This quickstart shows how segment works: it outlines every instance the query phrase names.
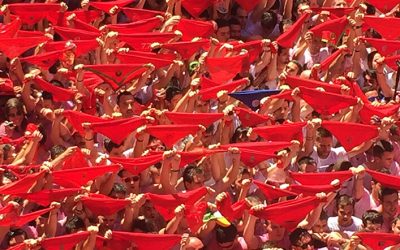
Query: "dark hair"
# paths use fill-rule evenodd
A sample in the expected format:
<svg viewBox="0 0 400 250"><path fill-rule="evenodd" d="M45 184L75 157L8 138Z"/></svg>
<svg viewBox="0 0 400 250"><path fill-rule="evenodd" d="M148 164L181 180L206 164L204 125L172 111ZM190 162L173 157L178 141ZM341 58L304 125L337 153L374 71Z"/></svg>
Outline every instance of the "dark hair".
<svg viewBox="0 0 400 250"><path fill-rule="evenodd" d="M290 19L284 19L279 23L279 27L280 33L283 33L284 32L283 29L284 26L289 24L293 24L293 21Z"/></svg>
<svg viewBox="0 0 400 250"><path fill-rule="evenodd" d="M353 198L348 195L344 194L342 195L340 195L337 199L337 201L336 205L337 209L341 208L342 207L350 205L354 207L355 202Z"/></svg>
<svg viewBox="0 0 400 250"><path fill-rule="evenodd" d="M276 13L272 11L267 11L263 13L261 19L261 25L263 29L273 30L276 25L278 21L278 18Z"/></svg>
<svg viewBox="0 0 400 250"><path fill-rule="evenodd" d="M170 102L173 98L175 96L182 93L182 90L179 88L175 86L168 86L166 89L166 97L165 99Z"/></svg>
<svg viewBox="0 0 400 250"><path fill-rule="evenodd" d="M320 127L317 129L317 133L316 137L319 138L327 138L327 137L331 138L333 137L331 132L326 129L322 127Z"/></svg>
<svg viewBox="0 0 400 250"><path fill-rule="evenodd" d="M231 143L237 143L239 139L244 137L247 138L247 134L249 130L249 128L245 127L246 128L241 127L238 127L235 131L231 139Z"/></svg>
<svg viewBox="0 0 400 250"><path fill-rule="evenodd" d="M192 183L194 180L194 176L203 173L203 170L197 166L192 164L189 164L184 170L182 174L182 176L184 183L185 187L186 189L186 185L185 183Z"/></svg>
<svg viewBox="0 0 400 250"><path fill-rule="evenodd" d="M54 145L50 150L50 156L51 160L54 160L55 159L64 152L65 152L66 149L67 148L62 145Z"/></svg>
<svg viewBox="0 0 400 250"><path fill-rule="evenodd" d="M126 190L125 186L120 183L114 183L113 187L110 193L110 197L112 193L113 194L122 193L125 195L126 194ZM114 196L113 198L115 198Z"/></svg>
<svg viewBox="0 0 400 250"><path fill-rule="evenodd" d="M373 59L376 53L377 55L378 51L374 51L370 52L367 56L367 60L368 66L370 69L373 69L372 62L373 64Z"/></svg>
<svg viewBox="0 0 400 250"><path fill-rule="evenodd" d="M133 229L138 229L143 232L145 233L149 233L154 232L156 231L156 227L153 222L153 221L143 217L139 217L134 220L132 225Z"/></svg>
<svg viewBox="0 0 400 250"><path fill-rule="evenodd" d="M74 216L66 220L65 229L68 234L74 233L72 232L80 230L85 230L85 225L84 221L80 218L76 216Z"/></svg>
<svg viewBox="0 0 400 250"><path fill-rule="evenodd" d="M398 195L398 191L395 189L390 188L386 187L382 187L379 192L378 195L379 201L382 203L385 196L388 196L394 194Z"/></svg>
<svg viewBox="0 0 400 250"><path fill-rule="evenodd" d="M28 237L27 233L24 230L20 229L13 229L15 230L11 230L7 233L6 238L7 243L9 243L12 238L22 235L27 239Z"/></svg>
<svg viewBox="0 0 400 250"><path fill-rule="evenodd" d="M392 225L396 225L399 220L400 222L400 215L398 215L393 219L392 224Z"/></svg>
<svg viewBox="0 0 400 250"><path fill-rule="evenodd" d="M110 152L115 148L120 148L118 147L122 146L123 143L119 144L114 143L114 142L107 138L105 139L104 140L104 147L108 153L112 153Z"/></svg>
<svg viewBox="0 0 400 250"><path fill-rule="evenodd" d="M306 156L303 157L298 160L298 165L307 164L307 165L310 164L315 164L315 160L312 157Z"/></svg>
<svg viewBox="0 0 400 250"><path fill-rule="evenodd" d="M237 233L238 233L235 225L233 224L229 225L231 226L225 227L224 227L217 225L215 229L216 231L216 238L217 242L221 244L225 243L232 242L236 239Z"/></svg>
<svg viewBox="0 0 400 250"><path fill-rule="evenodd" d="M217 29L219 29L223 27L228 27L230 26L230 22L224 19L216 19L215 21L217 25Z"/></svg>
<svg viewBox="0 0 400 250"><path fill-rule="evenodd" d="M229 24L232 25L240 25L240 23L238 19L236 18L232 18L229 20Z"/></svg>
<svg viewBox="0 0 400 250"><path fill-rule="evenodd" d="M394 150L394 149L391 143L385 140L379 140L373 147L373 156L375 157L379 157L379 158L383 156L384 152L393 152Z"/></svg>
<svg viewBox="0 0 400 250"><path fill-rule="evenodd" d="M124 91L120 92L117 96L117 104L120 105L120 100L122 97L123 96L131 96L133 97L132 93L128 91Z"/></svg>
<svg viewBox="0 0 400 250"><path fill-rule="evenodd" d="M296 246L297 246L298 242L301 238L305 236L310 236L308 237L312 238L310 233L305 229L301 228L297 228L291 232L289 236L289 238L291 245Z"/></svg>
<svg viewBox="0 0 400 250"><path fill-rule="evenodd" d="M374 224L383 224L383 218L382 214L374 210L367 210L362 216L362 221L364 226L366 226L368 221Z"/></svg>

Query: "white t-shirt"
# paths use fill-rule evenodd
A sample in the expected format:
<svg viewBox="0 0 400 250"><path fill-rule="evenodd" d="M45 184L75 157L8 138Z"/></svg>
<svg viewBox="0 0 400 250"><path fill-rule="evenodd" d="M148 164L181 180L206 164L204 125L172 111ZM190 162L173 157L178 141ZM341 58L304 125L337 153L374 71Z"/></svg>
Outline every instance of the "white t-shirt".
<svg viewBox="0 0 400 250"><path fill-rule="evenodd" d="M345 233L350 237L356 232L360 231L362 228L362 220L356 217L352 216L352 223L350 226L344 227L339 225L338 221L338 217L336 216L337 217L332 217L328 218L327 224L330 231L335 232L339 231Z"/></svg>
<svg viewBox="0 0 400 250"><path fill-rule="evenodd" d="M375 201L368 190L364 188L364 192L363 195L360 200L359 200L355 203L354 210L354 215L359 218L361 218L364 213L368 210L372 209L376 210L378 208L379 204L379 202Z"/></svg>
<svg viewBox="0 0 400 250"><path fill-rule="evenodd" d="M331 148L331 151L327 158L325 159L320 158L318 155L316 147L314 147L314 149L310 156L311 157L316 161L317 167L317 171L320 172L326 172L326 170L329 166L329 165L337 163L337 162L346 161L348 160L347 154L344 148L342 147L335 148Z"/></svg>

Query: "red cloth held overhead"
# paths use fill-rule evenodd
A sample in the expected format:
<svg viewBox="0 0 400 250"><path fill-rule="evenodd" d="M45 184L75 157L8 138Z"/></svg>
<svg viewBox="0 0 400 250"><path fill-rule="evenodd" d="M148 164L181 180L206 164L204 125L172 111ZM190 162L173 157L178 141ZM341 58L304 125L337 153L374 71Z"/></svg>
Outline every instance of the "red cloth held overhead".
<svg viewBox="0 0 400 250"><path fill-rule="evenodd" d="M58 202L62 201L65 197L68 197L76 194L83 190L80 188L68 188L64 189L61 189L43 190L33 193L25 193L17 194L15 195L24 199L28 199L30 201L38 204L45 207L50 205L54 201Z"/></svg>
<svg viewBox="0 0 400 250"><path fill-rule="evenodd" d="M228 93L235 91L238 87L246 85L250 81L246 78L244 78L242 79L227 83L205 89L201 89L199 92L199 94L202 100L207 101L205 100L216 99L217 97L217 93L220 91L224 90L228 91Z"/></svg>
<svg viewBox="0 0 400 250"><path fill-rule="evenodd" d="M364 42L365 41L374 47L381 55L385 56L390 55L399 50L400 50L400 41L396 40L389 40L373 38L363 38ZM386 57L385 60L386 62Z"/></svg>
<svg viewBox="0 0 400 250"><path fill-rule="evenodd" d="M164 113L167 118L172 122L175 124L185 124L198 125L200 124L206 127L210 126L212 124L223 117L224 113L197 113L173 112L168 111Z"/></svg>
<svg viewBox="0 0 400 250"><path fill-rule="evenodd" d="M239 52L243 49L247 50L249 55L249 63L253 63L263 52L263 47L262 42L261 40L258 40L254 41L250 41L245 43L241 43L234 45L233 51Z"/></svg>
<svg viewBox="0 0 400 250"><path fill-rule="evenodd" d="M208 89L214 87L222 85L222 83L218 83L204 76L201 76L200 81L200 85L202 90Z"/></svg>
<svg viewBox="0 0 400 250"><path fill-rule="evenodd" d="M14 86L12 81L8 78L0 78L0 96L7 95L14 95Z"/></svg>
<svg viewBox="0 0 400 250"><path fill-rule="evenodd" d="M399 190L400 190L400 177L391 175L389 174L382 173L375 171L367 169L366 170L372 177L372 178L378 182L383 186L394 189Z"/></svg>
<svg viewBox="0 0 400 250"><path fill-rule="evenodd" d="M338 94L320 91L315 89L300 87L300 92L299 96L305 101L316 111L321 114L326 115L334 114L342 109L352 106L357 104L357 98L349 96L345 96Z"/></svg>
<svg viewBox="0 0 400 250"><path fill-rule="evenodd" d="M99 43L94 39L90 40L79 40L73 41L73 44L76 45L74 52L75 55L78 56L85 54L92 50L96 49L99 45ZM52 51L65 49L67 41L58 41L56 42L47 42L44 47L46 51Z"/></svg>
<svg viewBox="0 0 400 250"><path fill-rule="evenodd" d="M379 0L368 0L368 3L372 5L380 11L385 14L386 13L390 11L398 4L399 4L399 0L383 0L385 1Z"/></svg>
<svg viewBox="0 0 400 250"><path fill-rule="evenodd" d="M34 78L35 85L36 84L43 90L48 92L52 94L54 101L59 102L63 102L73 100L75 93L75 92L70 89L66 89L59 87L55 86L39 77Z"/></svg>
<svg viewBox="0 0 400 250"><path fill-rule="evenodd" d="M309 79L305 79L295 76L287 76L285 80L285 83L289 85L292 88L300 87L315 88L320 87L324 89L325 91L334 93L339 94L341 93L341 88L340 86L319 81Z"/></svg>
<svg viewBox="0 0 400 250"><path fill-rule="evenodd" d="M41 210L40 210L30 213L18 216L13 222L11 225L17 227L21 227L29 222L34 220L38 217L52 210L54 208L46 208Z"/></svg>
<svg viewBox="0 0 400 250"><path fill-rule="evenodd" d="M16 37L40 37L44 36L44 33L43 33L39 31L32 31L18 30L16 34Z"/></svg>
<svg viewBox="0 0 400 250"><path fill-rule="evenodd" d="M397 61L400 61L400 55L394 55L396 56L385 57L385 60L384 60L388 67L389 67L394 70L397 70L398 66L397 65Z"/></svg>
<svg viewBox="0 0 400 250"><path fill-rule="evenodd" d="M166 195L161 195L149 193L146 194L148 200L149 199L160 214L167 220L169 220L174 217L174 211L176 207L182 204L187 205L192 205L204 197L207 193L206 187L200 187L200 188L190 191L183 193L178 193Z"/></svg>
<svg viewBox="0 0 400 250"><path fill-rule="evenodd" d="M379 135L378 127L370 125L365 125L357 123L352 123L332 121L323 121L321 126L330 131L338 140L344 148L348 151L352 150L354 147L358 146L367 141L371 140L375 138Z"/></svg>
<svg viewBox="0 0 400 250"><path fill-rule="evenodd" d="M180 242L182 237L181 235L171 234L157 234L141 233L137 233L117 231L112 231L112 239L107 243L107 247L111 249L129 249L127 248L138 250L156 249L159 250L170 250Z"/></svg>
<svg viewBox="0 0 400 250"><path fill-rule="evenodd" d="M155 57L151 57L143 55L130 53L118 53L117 56L121 63L126 64L130 64L134 63L139 64L146 64L150 63L154 65L156 69L157 68L162 68L168 66L173 63L173 60L159 58Z"/></svg>
<svg viewBox="0 0 400 250"><path fill-rule="evenodd" d="M337 50L329 56L323 61L321 62L320 66L320 70L323 71L327 71L333 62L339 58L342 54L343 53L343 49L339 49Z"/></svg>
<svg viewBox="0 0 400 250"><path fill-rule="evenodd" d="M400 30L398 29L393 29L393 27L399 27L400 23L400 19L399 18L391 17L384 17L384 18L372 16L365 16L363 20L364 20L364 26L367 25L377 31L383 38L391 40L395 40L399 38L400 36Z"/></svg>
<svg viewBox="0 0 400 250"><path fill-rule="evenodd" d="M76 17L73 21L73 28L86 31L89 32L99 33L100 31L95 27L77 18Z"/></svg>
<svg viewBox="0 0 400 250"><path fill-rule="evenodd" d="M155 29L159 28L162 24L163 23L163 19L159 17L151 17L151 18L138 21L130 23L118 24L108 24L106 27L110 30L120 33L128 33L126 34L133 33L142 33L151 32Z"/></svg>
<svg viewBox="0 0 400 250"><path fill-rule="evenodd" d="M161 43L166 43L170 41L172 39L176 37L176 34L172 33L165 33L149 32L148 33L144 33L122 34L118 34L118 39L123 42L124 42L134 49L136 50L143 51L149 51L151 50L150 46L151 44L156 42Z"/></svg>
<svg viewBox="0 0 400 250"><path fill-rule="evenodd" d="M20 17L23 22L29 25L33 25L46 17L49 21L56 20L58 16L58 12L60 9L60 3L16 3L14 4L9 4L8 7L11 13L16 15Z"/></svg>
<svg viewBox="0 0 400 250"><path fill-rule="evenodd" d="M288 30L280 35L276 40L276 41L280 46L285 48L289 48L293 47L293 45L298 39L304 23L310 16L310 13L304 13Z"/></svg>
<svg viewBox="0 0 400 250"><path fill-rule="evenodd" d="M330 31L334 33L336 37L334 38L337 40L340 38L345 28L348 23L347 19L347 15L342 17L337 19L330 20L323 23L317 25L310 29L311 33L312 31L315 36L317 36L321 37L323 31Z"/></svg>
<svg viewBox="0 0 400 250"><path fill-rule="evenodd" d="M81 168L85 167L83 168L89 167L86 157L82 152L80 148L79 148L69 156L68 157L63 163L62 169L64 170L66 169Z"/></svg>
<svg viewBox="0 0 400 250"><path fill-rule="evenodd" d="M323 11L329 11L331 15L332 14L337 17L341 17L346 16L352 13L355 9L354 7L346 7L342 8L330 7L312 7L311 10L317 13L321 13Z"/></svg>
<svg viewBox="0 0 400 250"><path fill-rule="evenodd" d="M82 126L83 123L92 123L105 121L107 120L96 116L89 115L82 112L75 111L69 110L64 110L63 115L67 118L69 122L75 130L76 130L82 135L84 135L84 129Z"/></svg>
<svg viewBox="0 0 400 250"><path fill-rule="evenodd" d="M100 36L100 34L96 32L91 32L84 30L70 28L57 26L53 26L54 31L58 34L60 35L63 40L91 40L95 39Z"/></svg>
<svg viewBox="0 0 400 250"><path fill-rule="evenodd" d="M245 142L243 143L225 144L220 146L220 148L227 149L231 147L236 147L240 149L246 149L264 152L264 154L269 154L271 155L278 151L290 146L292 144L289 142Z"/></svg>
<svg viewBox="0 0 400 250"><path fill-rule="evenodd" d="M210 150L206 149L201 149L199 150L178 152L179 155L181 156L180 167L184 167L188 164L200 159L205 156L208 156L212 154L217 153L225 152L227 150L219 149Z"/></svg>
<svg viewBox="0 0 400 250"><path fill-rule="evenodd" d="M129 118L112 120L92 123L91 122L90 126L93 131L104 135L111 139L114 143L121 144L127 137L127 136L133 132L139 127L146 123L146 118L142 117L135 118ZM114 130L118 127L118 131Z"/></svg>
<svg viewBox="0 0 400 250"><path fill-rule="evenodd" d="M122 10L127 17L132 21L137 21L154 17L158 15L163 16L164 16L165 13L164 12L151 10L146 9L132 8L123 7Z"/></svg>
<svg viewBox="0 0 400 250"><path fill-rule="evenodd" d="M263 115L261 115L248 109L237 107L234 108L236 114L239 118L240 122L241 122L242 126L247 127L253 127L266 122L271 119L267 116Z"/></svg>
<svg viewBox="0 0 400 250"><path fill-rule="evenodd" d="M114 199L104 195L98 194L89 194L89 196L85 196L81 198L83 205L96 215L100 215L107 216L112 215L126 207L130 202L130 200L122 199Z"/></svg>
<svg viewBox="0 0 400 250"><path fill-rule="evenodd" d="M275 158L276 156L275 154L271 152L267 152L256 149L257 150L249 149L240 149L241 153L240 158L241 162L247 167L251 167L250 168L254 167L261 162L272 158Z"/></svg>
<svg viewBox="0 0 400 250"><path fill-rule="evenodd" d="M368 232L357 232L355 235L359 237L361 239L361 243L365 246L369 246L371 250L372 249L377 250L382 250L388 247L396 245L400 243L400 235L397 235L392 233Z"/></svg>
<svg viewBox="0 0 400 250"><path fill-rule="evenodd" d="M37 66L43 69L48 69L56 63L60 58L65 51L66 50L57 50L59 51L55 51L43 53L27 57L21 58L20 61L22 62L26 62Z"/></svg>
<svg viewBox="0 0 400 250"><path fill-rule="evenodd" d="M85 65L84 70L90 71L94 73L110 84L113 89L116 90L120 88L120 87L136 78L140 77L147 69L143 64L100 64L96 65Z"/></svg>
<svg viewBox="0 0 400 250"><path fill-rule="evenodd" d="M53 171L52 174L54 183L56 183L66 188L76 188L85 185L88 181L92 180L109 172L114 172L119 171L120 167L117 165L108 165L106 166L98 166L86 168L76 168L68 170Z"/></svg>
<svg viewBox="0 0 400 250"><path fill-rule="evenodd" d="M15 37L16 34L19 29L21 28L22 24L21 20L20 18L16 18L16 19L9 23L5 25L1 25L0 28L0 38L10 38Z"/></svg>
<svg viewBox="0 0 400 250"><path fill-rule="evenodd" d="M188 13L194 17L198 17L209 7L213 4L213 0L204 0L200 1L196 0L182 0L182 3L181 3L184 9L187 10Z"/></svg>
<svg viewBox="0 0 400 250"><path fill-rule="evenodd" d="M41 171L41 172L30 174L21 179L11 183L4 185L0 187L0 193L4 195L10 194L8 195L10 195L22 193L27 193L30 189L37 181L37 180L41 178L45 175L45 171Z"/></svg>
<svg viewBox="0 0 400 250"><path fill-rule="evenodd" d="M178 52L181 56L183 60L187 60L191 57L202 48L203 48L209 45L209 40L198 40L200 41L186 42L181 42L167 43L162 45L162 48Z"/></svg>
<svg viewBox="0 0 400 250"><path fill-rule="evenodd" d="M125 170L129 171L130 172L134 175L138 175L143 171L153 165L157 163L162 161L163 157L162 153L158 154L155 154L133 158L113 157L109 157L110 161L116 164L121 164Z"/></svg>
<svg viewBox="0 0 400 250"><path fill-rule="evenodd" d="M297 196L297 193L284 189L270 185L264 183L256 180L253 180L253 183L258 186L264 195L267 199L269 201L277 199L283 197Z"/></svg>
<svg viewBox="0 0 400 250"><path fill-rule="evenodd" d="M330 184L333 180L337 179L342 183L351 178L353 175L351 171L339 171L338 172L334 172L312 173L307 173L289 172L290 175L295 181L300 183L304 185L326 185Z"/></svg>
<svg viewBox="0 0 400 250"><path fill-rule="evenodd" d="M245 199L237 202L233 204L229 194L227 194L227 197L220 202L216 202L217 209L224 217L228 219L228 221L233 221L239 218L243 215L244 210L248 209Z"/></svg>
<svg viewBox="0 0 400 250"><path fill-rule="evenodd" d="M306 122L297 122L295 123L289 123L280 125L270 126L259 127L253 128L253 132L254 132L269 141L289 141L296 140L300 142L304 141L303 140L303 128L306 124Z"/></svg>
<svg viewBox="0 0 400 250"><path fill-rule="evenodd" d="M236 1L242 8L248 12L252 11L255 7L259 4L260 0L236 0Z"/></svg>
<svg viewBox="0 0 400 250"><path fill-rule="evenodd" d="M69 12L67 12L66 15L67 16L70 14L74 13L75 14L77 19L81 20L87 23L90 23L94 21L101 16L101 11L97 10L85 10L80 9Z"/></svg>
<svg viewBox="0 0 400 250"><path fill-rule="evenodd" d="M376 116L382 119L382 118L391 116L397 113L399 109L400 105L397 104L395 105L388 104L380 106L373 106L372 104L368 103L364 103L364 107L360 110L359 114L363 123L367 124L371 124L371 117Z"/></svg>
<svg viewBox="0 0 400 250"><path fill-rule="evenodd" d="M60 236L51 238L45 238L45 239L41 241L40 246L44 249L49 250L70 249L74 249L77 244L84 241L89 237L90 233L86 231L81 231L81 232L70 234Z"/></svg>
<svg viewBox="0 0 400 250"><path fill-rule="evenodd" d="M174 30L178 30L182 32L183 35L181 39L184 41L191 41L194 37L209 38L214 32L214 26L212 22L207 21L203 21L184 19L182 18L179 22L175 27Z"/></svg>
<svg viewBox="0 0 400 250"><path fill-rule="evenodd" d="M185 137L190 134L195 135L200 128L198 125L160 125L156 126L148 126L146 129L147 132L153 136L160 139L168 148L170 148L181 139Z"/></svg>
<svg viewBox="0 0 400 250"><path fill-rule="evenodd" d="M304 196L313 196L318 193L323 192L327 194L328 193L333 192L337 190L342 187L340 185L334 186L329 184L325 185L305 185L293 184L289 186L288 189L289 190L300 195L301 194Z"/></svg>
<svg viewBox="0 0 400 250"><path fill-rule="evenodd" d="M42 43L47 41L49 38L42 36L44 37L36 37L8 38L4 38L0 39L0 51L2 51L7 57L11 59L19 56L27 50L37 46Z"/></svg>
<svg viewBox="0 0 400 250"><path fill-rule="evenodd" d="M109 14L111 14L110 11L114 6L117 6L119 10L120 9L125 6L130 4L135 1L133 0L115 0L117 1L101 2L89 2L89 5L95 8L103 11Z"/></svg>
<svg viewBox="0 0 400 250"><path fill-rule="evenodd" d="M283 99L289 101L294 101L292 95L291 96L292 92L291 90L287 91L282 91L281 93L270 96L271 99L275 98L278 99Z"/></svg>
<svg viewBox="0 0 400 250"><path fill-rule="evenodd" d="M235 56L218 58L208 57L206 59L206 64L207 70L210 74L212 79L218 82L226 82L233 79L237 74L242 72L243 67L248 63L249 57L248 53L237 55Z"/></svg>

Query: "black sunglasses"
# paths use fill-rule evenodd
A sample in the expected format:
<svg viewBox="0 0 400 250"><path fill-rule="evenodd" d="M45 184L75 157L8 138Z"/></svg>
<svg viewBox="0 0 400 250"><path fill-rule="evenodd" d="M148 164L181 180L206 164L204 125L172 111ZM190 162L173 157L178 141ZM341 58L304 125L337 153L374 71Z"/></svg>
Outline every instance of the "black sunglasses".
<svg viewBox="0 0 400 250"><path fill-rule="evenodd" d="M132 181L135 182L139 181L140 177L138 176L134 176L130 177L124 178L125 183L131 183Z"/></svg>

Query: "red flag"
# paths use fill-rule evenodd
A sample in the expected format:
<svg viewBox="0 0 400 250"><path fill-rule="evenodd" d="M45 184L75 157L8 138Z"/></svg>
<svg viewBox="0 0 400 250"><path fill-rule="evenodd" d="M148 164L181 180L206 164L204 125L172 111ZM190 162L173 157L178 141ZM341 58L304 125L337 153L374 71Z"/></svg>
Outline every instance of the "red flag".
<svg viewBox="0 0 400 250"><path fill-rule="evenodd" d="M228 93L235 91L238 87L248 84L249 80L246 78L245 78L231 82L223 84L213 87L205 89L201 89L199 93L199 96L200 94L202 100L206 100L215 99L217 98L217 93L220 91L224 90L228 91Z"/></svg>
<svg viewBox="0 0 400 250"><path fill-rule="evenodd" d="M203 48L209 45L209 40L198 40L200 41L188 42L183 42L167 43L162 45L162 48L178 52L181 56L183 60L187 60L191 57L202 48Z"/></svg>
<svg viewBox="0 0 400 250"><path fill-rule="evenodd" d="M127 206L130 202L130 200L124 199L114 199L104 195L98 194L89 194L89 196L85 196L81 198L83 205L96 215L100 215L107 216L111 215L119 211Z"/></svg>
<svg viewBox="0 0 400 250"><path fill-rule="evenodd" d="M266 122L271 119L267 116L263 115L261 115L248 109L237 107L234 108L236 114L239 118L240 122L241 122L242 126L247 127L253 127Z"/></svg>
<svg viewBox="0 0 400 250"><path fill-rule="evenodd" d="M57 26L53 26L54 31L61 36L62 39L67 40L92 40L97 38L100 34L96 32L91 32L83 30L70 28Z"/></svg>
<svg viewBox="0 0 400 250"><path fill-rule="evenodd" d="M259 4L260 0L236 0L236 1L242 8L248 12L252 11L255 7Z"/></svg>
<svg viewBox="0 0 400 250"><path fill-rule="evenodd" d="M60 10L60 3L15 3L13 4L9 4L8 7L11 13L19 16L23 22L29 25L33 25L42 19L46 18L50 21L57 19L58 15L58 11Z"/></svg>

